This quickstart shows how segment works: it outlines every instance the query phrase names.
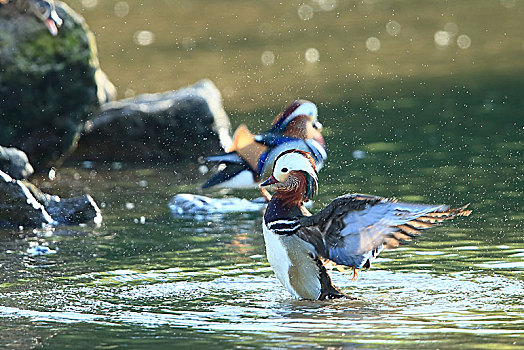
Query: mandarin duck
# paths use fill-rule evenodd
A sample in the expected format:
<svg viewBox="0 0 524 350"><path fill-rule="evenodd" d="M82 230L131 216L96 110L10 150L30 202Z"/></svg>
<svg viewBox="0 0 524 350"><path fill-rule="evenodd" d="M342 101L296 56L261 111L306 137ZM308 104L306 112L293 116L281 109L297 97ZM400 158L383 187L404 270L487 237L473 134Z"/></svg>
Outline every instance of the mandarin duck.
<svg viewBox="0 0 524 350"><path fill-rule="evenodd" d="M400 244L411 240L425 230L445 220L458 216L467 216L472 212L464 207L451 209L446 205L432 205L405 203L390 199L371 195L349 194L336 198L322 210L312 216L302 204L312 198L317 190L317 173L315 163L309 153L298 150L288 150L278 155L274 164L272 175L259 186L266 186L276 192L271 199L263 216L263 233L265 241L267 258L278 279L294 298L320 300L344 297L349 297L334 286L324 264L330 262L352 268L355 275L362 268L369 268L376 257L383 249L396 247Z"/></svg>
<svg viewBox="0 0 524 350"><path fill-rule="evenodd" d="M229 188L255 188L265 174L269 176L275 157L287 149L298 149L309 152L313 157L317 169L321 169L327 157L324 140L321 133L322 125L317 121L318 111L316 105L312 102L304 100L296 100L286 110L278 115L273 122L270 130L258 135L253 135L244 124L240 125L235 132L231 146L227 149L227 153L213 156L206 157L207 161L219 163L219 171L203 184L202 188L216 187Z"/></svg>
<svg viewBox="0 0 524 350"><path fill-rule="evenodd" d="M0 0L0 5L13 5L14 12L29 12L35 16L44 23L49 32L54 36L56 36L58 32L58 28L62 25L63 21L59 16L56 11L54 0Z"/></svg>

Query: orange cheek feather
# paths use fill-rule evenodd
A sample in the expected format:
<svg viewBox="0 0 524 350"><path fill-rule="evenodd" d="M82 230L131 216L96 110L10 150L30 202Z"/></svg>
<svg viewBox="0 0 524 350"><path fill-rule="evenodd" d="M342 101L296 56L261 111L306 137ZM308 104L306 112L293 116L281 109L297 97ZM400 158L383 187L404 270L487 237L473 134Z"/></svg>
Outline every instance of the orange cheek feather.
<svg viewBox="0 0 524 350"><path fill-rule="evenodd" d="M300 206L304 199L304 195L306 190L307 182L305 176L302 172L292 171L288 179L284 184L285 186L277 189L275 196L283 200L283 205L288 206Z"/></svg>

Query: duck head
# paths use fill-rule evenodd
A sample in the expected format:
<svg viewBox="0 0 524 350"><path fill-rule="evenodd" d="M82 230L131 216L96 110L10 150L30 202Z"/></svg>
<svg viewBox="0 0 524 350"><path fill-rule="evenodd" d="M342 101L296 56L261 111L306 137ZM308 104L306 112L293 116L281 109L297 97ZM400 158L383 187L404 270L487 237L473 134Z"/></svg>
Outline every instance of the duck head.
<svg viewBox="0 0 524 350"><path fill-rule="evenodd" d="M321 124L318 122L313 122L305 115L299 115L289 122L286 129L282 135L282 136L289 137L306 140L308 139L312 139L316 141L323 147L325 147L325 142L321 133ZM315 124L318 124L316 128Z"/></svg>
<svg viewBox="0 0 524 350"><path fill-rule="evenodd" d="M318 111L317 107L313 102L305 100L296 100L283 112L278 115L273 122L272 128L266 133L261 135L257 141L260 141L269 135L279 135L301 139L313 139L320 143L325 148L325 143L321 133L322 125L318 120Z"/></svg>
<svg viewBox="0 0 524 350"><path fill-rule="evenodd" d="M317 173L314 160L309 153L296 149L292 149L282 153L276 158L271 176L259 186L271 186L268 188L276 191L275 197L279 197L283 199L286 204L300 204L309 200L313 197L317 190L318 186L318 182Z"/></svg>
<svg viewBox="0 0 524 350"><path fill-rule="evenodd" d="M63 21L59 16L56 11L54 0L29 0L28 3L29 10L38 18L43 21L47 28L50 33L54 36L56 36L58 32L58 28L62 25Z"/></svg>
<svg viewBox="0 0 524 350"><path fill-rule="evenodd" d="M286 129L288 124L295 118L299 116L305 116L314 124L321 129L322 125L318 121L318 111L317 107L313 102L306 100L295 100L291 105L287 107L285 111L279 114L275 119L273 123L273 129L282 131L282 132Z"/></svg>

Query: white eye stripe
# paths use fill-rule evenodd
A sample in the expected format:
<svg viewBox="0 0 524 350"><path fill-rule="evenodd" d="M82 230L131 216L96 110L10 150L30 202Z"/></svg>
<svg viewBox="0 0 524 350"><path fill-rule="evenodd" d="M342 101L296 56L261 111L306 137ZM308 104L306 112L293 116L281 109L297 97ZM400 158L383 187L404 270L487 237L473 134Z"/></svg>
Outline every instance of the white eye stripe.
<svg viewBox="0 0 524 350"><path fill-rule="evenodd" d="M297 152L293 152L291 153L285 154L278 158L275 164L274 173L275 178L281 182L287 181L287 174L291 171L304 171L310 175L315 179L317 179L317 175L315 170L309 159L303 155Z"/></svg>
<svg viewBox="0 0 524 350"><path fill-rule="evenodd" d="M276 221L272 221L268 223L267 222L268 227L272 227L270 226L280 224L283 225L294 225L298 222L295 220L274 220Z"/></svg>
<svg viewBox="0 0 524 350"><path fill-rule="evenodd" d="M294 117L300 115L306 115L311 118L317 119L318 114L318 110L315 104L311 102L307 102L302 104L297 108L294 110L290 116L290 117Z"/></svg>
<svg viewBox="0 0 524 350"><path fill-rule="evenodd" d="M278 233L279 232L293 232L297 230L300 226L298 224L297 226L289 228L283 228L271 229L274 231Z"/></svg>
<svg viewBox="0 0 524 350"><path fill-rule="evenodd" d="M276 228L272 226L271 227L267 226L272 230L279 231L292 231L297 230L300 226L300 224L296 224L295 226L287 227L276 227Z"/></svg>

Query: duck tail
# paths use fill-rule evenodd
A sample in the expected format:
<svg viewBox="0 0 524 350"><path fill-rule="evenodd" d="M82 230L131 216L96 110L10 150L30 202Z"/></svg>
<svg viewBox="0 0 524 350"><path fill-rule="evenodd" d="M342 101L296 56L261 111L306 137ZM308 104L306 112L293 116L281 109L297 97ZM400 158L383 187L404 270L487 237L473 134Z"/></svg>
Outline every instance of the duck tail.
<svg viewBox="0 0 524 350"><path fill-rule="evenodd" d="M242 164L245 162L237 152L230 152L228 153L220 154L218 155L208 156L204 159L209 162L222 163L231 163Z"/></svg>
<svg viewBox="0 0 524 350"><path fill-rule="evenodd" d="M253 134L249 130L245 124L241 124L234 132L233 139L232 143L227 150L227 152L232 152L245 147L250 144L255 142Z"/></svg>
<svg viewBox="0 0 524 350"><path fill-rule="evenodd" d="M204 183L201 187L204 189L212 187L218 185L231 179L243 171L249 170L249 168L246 164L228 163L224 163L224 168L215 174Z"/></svg>

